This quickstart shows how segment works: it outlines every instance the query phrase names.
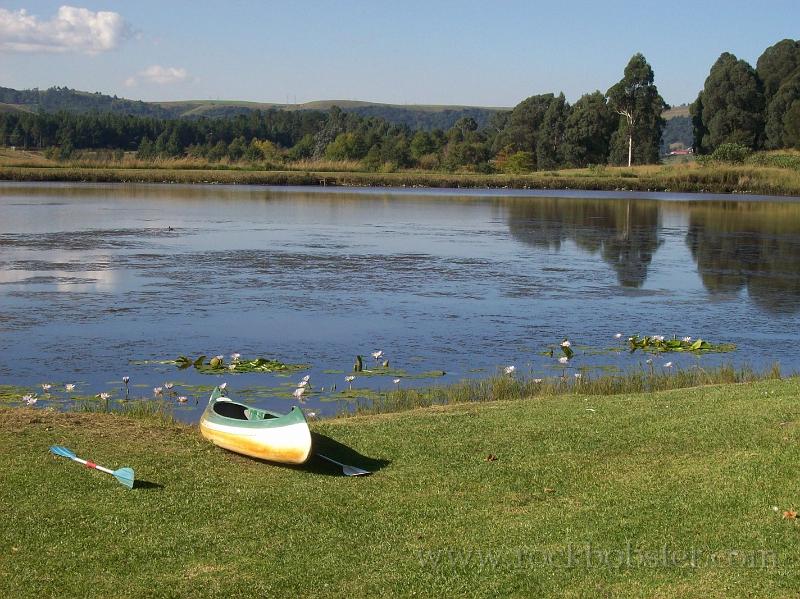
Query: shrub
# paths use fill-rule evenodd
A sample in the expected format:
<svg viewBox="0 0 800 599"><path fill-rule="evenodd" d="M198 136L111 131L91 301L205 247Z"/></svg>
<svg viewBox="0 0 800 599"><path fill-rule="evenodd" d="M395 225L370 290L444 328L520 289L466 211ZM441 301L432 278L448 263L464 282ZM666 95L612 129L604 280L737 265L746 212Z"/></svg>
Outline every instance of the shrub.
<svg viewBox="0 0 800 599"><path fill-rule="evenodd" d="M741 144L735 143L725 143L718 146L713 152L711 156L714 161L732 163L742 163L752 152L750 148Z"/></svg>

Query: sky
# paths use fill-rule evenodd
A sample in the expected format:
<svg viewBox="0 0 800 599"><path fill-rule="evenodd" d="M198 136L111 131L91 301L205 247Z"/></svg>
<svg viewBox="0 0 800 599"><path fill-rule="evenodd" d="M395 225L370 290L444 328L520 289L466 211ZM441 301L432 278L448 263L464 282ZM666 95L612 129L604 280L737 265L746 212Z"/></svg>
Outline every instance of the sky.
<svg viewBox="0 0 800 599"><path fill-rule="evenodd" d="M726 50L754 65L765 48L785 38L800 39L800 2L796 0L673 0L669 2L610 0L543 2L536 1L330 0L191 2L181 0L91 1L58 2L23 0L0 0L0 86L22 89L61 86L143 100L210 99L300 103L315 100L360 100L400 104L448 104L508 107L534 94L563 91L570 102L597 89L605 91L619 79L631 55L641 51L654 69L658 89L669 105L694 101L713 63Z"/></svg>

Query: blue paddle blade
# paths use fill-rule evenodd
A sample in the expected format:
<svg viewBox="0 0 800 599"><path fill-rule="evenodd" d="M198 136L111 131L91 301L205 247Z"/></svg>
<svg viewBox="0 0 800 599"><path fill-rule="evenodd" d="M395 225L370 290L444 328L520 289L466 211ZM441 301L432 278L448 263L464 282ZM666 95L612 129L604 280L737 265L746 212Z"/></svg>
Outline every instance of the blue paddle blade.
<svg viewBox="0 0 800 599"><path fill-rule="evenodd" d="M65 447L61 446L51 446L50 449L51 452L56 455L72 459L78 457L72 451Z"/></svg>
<svg viewBox="0 0 800 599"><path fill-rule="evenodd" d="M116 470L112 473L115 478L123 485L129 489L133 489L134 483L134 470L126 467Z"/></svg>

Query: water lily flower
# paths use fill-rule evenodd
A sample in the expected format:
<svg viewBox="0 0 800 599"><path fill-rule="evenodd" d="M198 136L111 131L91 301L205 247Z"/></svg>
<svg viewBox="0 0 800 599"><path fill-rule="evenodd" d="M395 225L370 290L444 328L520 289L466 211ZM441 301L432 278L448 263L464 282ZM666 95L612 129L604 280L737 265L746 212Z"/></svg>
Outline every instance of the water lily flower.
<svg viewBox="0 0 800 599"><path fill-rule="evenodd" d="M309 384L307 380L301 380L298 384L298 388L304 388Z"/></svg>
<svg viewBox="0 0 800 599"><path fill-rule="evenodd" d="M50 384L41 384L41 386L44 392L47 393L51 389L52 385Z"/></svg>
<svg viewBox="0 0 800 599"><path fill-rule="evenodd" d="M558 360L560 364L565 365L569 363L569 358L565 356L563 356L558 359Z"/></svg>
<svg viewBox="0 0 800 599"><path fill-rule="evenodd" d="M650 365L651 364L653 363L653 360L649 358L649 359L646 360L646 364Z"/></svg>
<svg viewBox="0 0 800 599"><path fill-rule="evenodd" d="M25 402L26 405L30 406L35 404L38 400L38 399L35 395L31 394L27 394L22 397L22 401Z"/></svg>
<svg viewBox="0 0 800 599"><path fill-rule="evenodd" d="M298 399L302 397L305 392L305 387L300 387L296 389L295 389L293 393L293 396Z"/></svg>
<svg viewBox="0 0 800 599"><path fill-rule="evenodd" d="M575 379L580 379L582 378L582 374L580 373L575 373L574 375Z"/></svg>
<svg viewBox="0 0 800 599"><path fill-rule="evenodd" d="M216 355L215 358L221 361L224 360L224 355Z"/></svg>
<svg viewBox="0 0 800 599"><path fill-rule="evenodd" d="M122 381L125 385L129 385L128 384L130 380L130 378L129 376L125 376L123 378L122 376Z"/></svg>
<svg viewBox="0 0 800 599"><path fill-rule="evenodd" d="M664 368L668 368L668 369L673 367L673 362L671 361L664 363Z"/></svg>
<svg viewBox="0 0 800 599"><path fill-rule="evenodd" d="M623 336L622 333L616 333L614 336L615 339L619 339Z"/></svg>
<svg viewBox="0 0 800 599"><path fill-rule="evenodd" d="M682 338L682 341L687 343L691 342L692 338L691 336L686 336Z"/></svg>
<svg viewBox="0 0 800 599"><path fill-rule="evenodd" d="M371 354L373 358L377 361L383 355L383 351L381 350L377 350Z"/></svg>
<svg viewBox="0 0 800 599"><path fill-rule="evenodd" d="M532 383L539 384L543 382L543 379L541 378L534 378Z"/></svg>
<svg viewBox="0 0 800 599"><path fill-rule="evenodd" d="M561 347L571 347L571 342L567 339L560 343Z"/></svg>
<svg viewBox="0 0 800 599"><path fill-rule="evenodd" d="M188 400L189 399L185 396L179 396L176 400L180 403L186 403Z"/></svg>
<svg viewBox="0 0 800 599"><path fill-rule="evenodd" d="M306 415L310 418L315 418L316 416L316 412L312 411L308 411Z"/></svg>
<svg viewBox="0 0 800 599"><path fill-rule="evenodd" d="M307 383L310 381L310 375L305 375L301 380Z"/></svg>
<svg viewBox="0 0 800 599"><path fill-rule="evenodd" d="M664 341L665 337L662 335L653 335L652 338L655 341Z"/></svg>
<svg viewBox="0 0 800 599"><path fill-rule="evenodd" d="M71 392L75 390L75 384L66 384L65 387L65 391L67 392Z"/></svg>
<svg viewBox="0 0 800 599"><path fill-rule="evenodd" d="M349 383L350 382L352 382L355 378L355 376L351 375L345 377L345 381Z"/></svg>
<svg viewBox="0 0 800 599"><path fill-rule="evenodd" d="M111 394L106 392L102 392L98 394L97 393L96 397L102 400L106 400L110 398Z"/></svg>
<svg viewBox="0 0 800 599"><path fill-rule="evenodd" d="M394 380L393 378L393 382L396 386L397 385L400 383L401 379L399 378L395 378Z"/></svg>
<svg viewBox="0 0 800 599"><path fill-rule="evenodd" d="M154 387L153 390L154 395L161 395L163 391L163 388L161 387Z"/></svg>
<svg viewBox="0 0 800 599"><path fill-rule="evenodd" d="M510 365L504 368L505 375L506 374L513 374L516 369L517 368L513 365Z"/></svg>
<svg viewBox="0 0 800 599"><path fill-rule="evenodd" d="M227 387L227 382L224 382L220 384L219 387L220 390L225 390Z"/></svg>
<svg viewBox="0 0 800 599"><path fill-rule="evenodd" d="M240 353L236 352L232 354L231 353L231 358L233 361L237 361L240 359L241 355Z"/></svg>
<svg viewBox="0 0 800 599"><path fill-rule="evenodd" d="M173 388L174 384L175 383L168 382L164 384L164 386L167 390L171 390Z"/></svg>
<svg viewBox="0 0 800 599"><path fill-rule="evenodd" d="M229 365L228 368L230 371L234 371L236 369L237 365L236 363L233 363Z"/></svg>

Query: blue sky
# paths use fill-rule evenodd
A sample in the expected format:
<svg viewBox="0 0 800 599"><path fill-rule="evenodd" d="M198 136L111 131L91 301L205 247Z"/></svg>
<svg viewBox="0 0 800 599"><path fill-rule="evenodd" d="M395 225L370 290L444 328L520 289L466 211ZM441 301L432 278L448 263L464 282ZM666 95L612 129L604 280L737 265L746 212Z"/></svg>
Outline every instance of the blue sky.
<svg viewBox="0 0 800 599"><path fill-rule="evenodd" d="M110 1L102 2L75 0L59 12L63 2L0 0L0 86L19 88L63 86L145 100L220 99L277 102L302 102L318 99L356 99L394 103L454 104L512 106L532 94L563 91L571 102L587 91L605 90L621 78L623 68L633 53L642 52L654 69L661 94L671 104L693 101L718 54L728 50L753 64L766 47L784 38L800 39L800 5L797 0L632 2L619 0L543 2L503 1L490 2L382 1L286 1L262 2Z"/></svg>

